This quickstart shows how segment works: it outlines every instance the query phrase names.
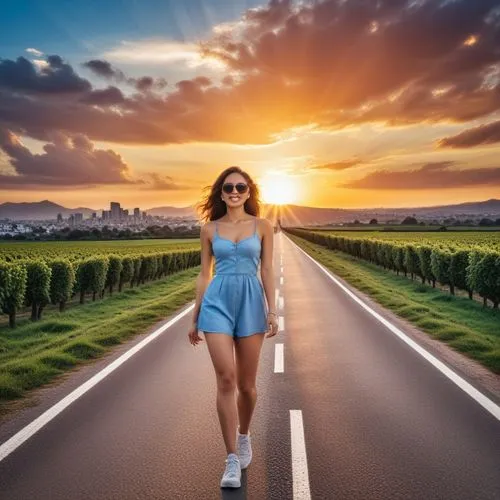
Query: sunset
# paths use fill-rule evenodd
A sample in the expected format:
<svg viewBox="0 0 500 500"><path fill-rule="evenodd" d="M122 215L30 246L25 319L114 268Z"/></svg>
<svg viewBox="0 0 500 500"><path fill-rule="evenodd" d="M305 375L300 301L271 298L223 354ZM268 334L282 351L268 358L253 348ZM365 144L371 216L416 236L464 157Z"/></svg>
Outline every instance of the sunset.
<svg viewBox="0 0 500 500"><path fill-rule="evenodd" d="M264 176L260 182L260 188L262 192L263 202L271 204L280 205L297 202L297 186L295 185L296 179L292 176L277 172L270 171L265 173Z"/></svg>
<svg viewBox="0 0 500 500"><path fill-rule="evenodd" d="M13 500L156 500L250 499L255 500L500 500L500 0L3 0L0 21L0 496Z"/></svg>
<svg viewBox="0 0 500 500"><path fill-rule="evenodd" d="M68 207L87 206L97 209L107 207L113 198L128 207L185 206L197 202L201 189L222 169L235 164L257 177L281 174L296 188L294 203L305 206L350 208L426 206L484 200L497 197L500 190L498 68L495 1L411 2L364 2L220 1L152 2L106 2L97 17L88 2L7 2L0 23L0 169L2 201L27 202L47 199ZM434 28L446 23L446 31Z"/></svg>

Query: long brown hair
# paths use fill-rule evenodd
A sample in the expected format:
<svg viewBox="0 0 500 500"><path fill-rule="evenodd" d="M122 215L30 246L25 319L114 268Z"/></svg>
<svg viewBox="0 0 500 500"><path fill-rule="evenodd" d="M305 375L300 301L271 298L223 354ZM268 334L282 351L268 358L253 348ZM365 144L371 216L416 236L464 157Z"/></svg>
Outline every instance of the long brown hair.
<svg viewBox="0 0 500 500"><path fill-rule="evenodd" d="M260 213L260 196L258 186L252 179L249 174L237 166L231 166L222 171L212 185L203 187L203 191L209 190L208 194L204 195L200 203L196 204L196 209L202 221L210 221L217 220L227 212L227 208L225 203L221 198L222 190L222 186L226 177L230 174L235 172L241 174L246 180L249 186L250 197L245 202L244 207L245 211L250 214L258 217Z"/></svg>

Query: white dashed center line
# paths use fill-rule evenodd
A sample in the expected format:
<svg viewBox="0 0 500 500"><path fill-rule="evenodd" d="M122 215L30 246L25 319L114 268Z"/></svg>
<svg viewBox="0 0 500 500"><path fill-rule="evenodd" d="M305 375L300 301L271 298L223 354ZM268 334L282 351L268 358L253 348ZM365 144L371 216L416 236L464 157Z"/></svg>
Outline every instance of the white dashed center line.
<svg viewBox="0 0 500 500"><path fill-rule="evenodd" d="M302 414L302 410L290 410L291 447L292 472L293 480L293 500L311 500L308 469L303 423Z"/></svg>
<svg viewBox="0 0 500 500"><path fill-rule="evenodd" d="M284 344L280 343L276 343L278 344L275 344L275 355L274 372L277 373L283 373L284 371Z"/></svg>

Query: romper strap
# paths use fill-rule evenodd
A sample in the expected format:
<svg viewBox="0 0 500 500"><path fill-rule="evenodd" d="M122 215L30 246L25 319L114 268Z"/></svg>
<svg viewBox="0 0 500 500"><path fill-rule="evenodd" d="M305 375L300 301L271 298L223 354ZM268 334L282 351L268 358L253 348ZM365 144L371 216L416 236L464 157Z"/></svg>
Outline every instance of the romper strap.
<svg viewBox="0 0 500 500"><path fill-rule="evenodd" d="M255 215L255 225L254 234L257 234L257 218Z"/></svg>

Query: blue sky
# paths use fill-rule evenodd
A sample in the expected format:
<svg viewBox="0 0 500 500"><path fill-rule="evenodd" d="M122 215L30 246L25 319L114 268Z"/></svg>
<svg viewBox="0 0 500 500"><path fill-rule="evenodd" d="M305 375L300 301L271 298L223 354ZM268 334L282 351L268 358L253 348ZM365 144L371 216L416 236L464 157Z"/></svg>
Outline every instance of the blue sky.
<svg viewBox="0 0 500 500"><path fill-rule="evenodd" d="M2 50L1 57L14 58L24 53L25 48L33 47L47 54L62 54L69 59L83 59L116 44L120 40L132 40L158 37L181 41L187 41L206 36L210 31L213 25L237 19L247 9L264 3L250 0L58 0L2 0L0 23L0 46Z"/></svg>

